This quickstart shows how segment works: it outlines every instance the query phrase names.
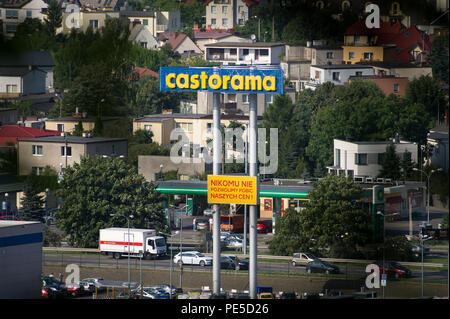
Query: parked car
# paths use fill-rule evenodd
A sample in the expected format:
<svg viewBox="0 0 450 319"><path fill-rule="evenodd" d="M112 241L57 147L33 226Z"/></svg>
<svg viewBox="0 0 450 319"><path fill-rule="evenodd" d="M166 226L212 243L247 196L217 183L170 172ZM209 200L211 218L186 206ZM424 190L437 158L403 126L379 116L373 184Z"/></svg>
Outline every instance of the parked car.
<svg viewBox="0 0 450 319"><path fill-rule="evenodd" d="M158 299L158 292L154 289L151 287L144 287L142 290L142 299ZM140 288L132 291L131 294L132 298L136 299L140 299L141 297L141 290Z"/></svg>
<svg viewBox="0 0 450 319"><path fill-rule="evenodd" d="M298 265L302 266L306 266L309 262L316 260L320 260L312 254L310 253L294 253L291 259L291 263L294 267Z"/></svg>
<svg viewBox="0 0 450 319"><path fill-rule="evenodd" d="M236 262L236 256L230 255L223 255L225 256L221 256L221 268L224 269L246 270L250 269L249 268L249 263L248 261L243 259L237 258L237 265Z"/></svg>
<svg viewBox="0 0 450 319"><path fill-rule="evenodd" d="M306 271L309 273L321 273L332 274L330 273L338 274L340 271L339 267L336 266L326 261L318 260L313 260L306 264Z"/></svg>
<svg viewBox="0 0 450 319"><path fill-rule="evenodd" d="M168 293L170 293L170 289L172 291L172 295L180 294L183 293L183 290L180 288L173 285L171 286L168 284L160 284L155 287L162 289Z"/></svg>
<svg viewBox="0 0 450 319"><path fill-rule="evenodd" d="M0 220L7 221L22 221L22 219L19 219L17 216L13 215L2 215L4 216L0 216Z"/></svg>
<svg viewBox="0 0 450 319"><path fill-rule="evenodd" d="M43 298L52 299L55 297L53 290L49 287L47 286L43 286L41 289L41 295Z"/></svg>
<svg viewBox="0 0 450 319"><path fill-rule="evenodd" d="M230 237L225 240L225 245L226 247L238 249L239 248L243 248L243 243L244 243L243 239L236 238L232 238ZM249 242L247 239L247 244L248 246Z"/></svg>
<svg viewBox="0 0 450 319"><path fill-rule="evenodd" d="M257 232L262 233L267 233L272 232L272 220L258 220L257 223Z"/></svg>
<svg viewBox="0 0 450 319"><path fill-rule="evenodd" d="M227 232L220 232L220 241L223 242L233 233Z"/></svg>
<svg viewBox="0 0 450 319"><path fill-rule="evenodd" d="M420 257L422 254L422 248L423 250L423 254L424 256L428 254L430 252L430 248L419 244L411 244L411 248L413 253L414 253L416 257Z"/></svg>
<svg viewBox="0 0 450 319"><path fill-rule="evenodd" d="M200 230L208 230L209 228L209 220L207 219L201 219L197 221L197 229Z"/></svg>
<svg viewBox="0 0 450 319"><path fill-rule="evenodd" d="M81 285L77 283L72 283L67 285L66 284L67 293L73 297L81 296L85 294L84 287Z"/></svg>
<svg viewBox="0 0 450 319"><path fill-rule="evenodd" d="M298 299L298 296L296 292L279 292L279 299Z"/></svg>
<svg viewBox="0 0 450 319"><path fill-rule="evenodd" d="M77 283L84 288L85 293L94 293L95 291L95 284L91 282L81 280Z"/></svg>
<svg viewBox="0 0 450 319"><path fill-rule="evenodd" d="M380 272L380 274L387 274L388 277L399 279L397 278L407 278L411 277L412 273L411 270L397 262L387 261L384 262L384 270L383 267L383 261L378 261L374 263L379 266Z"/></svg>
<svg viewBox="0 0 450 319"><path fill-rule="evenodd" d="M84 282L85 282L93 284L95 286L97 286L98 288L97 289L98 292L106 290L107 289L103 287L98 287L99 286L99 285L104 279L100 277L94 277L92 278L86 278L81 280Z"/></svg>
<svg viewBox="0 0 450 319"><path fill-rule="evenodd" d="M68 294L67 290L64 283L59 281L54 278L50 276L43 276L42 279L42 287L45 287L51 290L52 290L53 296L57 298L62 298L67 296Z"/></svg>
<svg viewBox="0 0 450 319"><path fill-rule="evenodd" d="M212 265L212 257L208 257L201 253L197 251L190 251L186 252L178 253L178 254L174 256L173 261L174 263L181 264L189 264L202 266Z"/></svg>

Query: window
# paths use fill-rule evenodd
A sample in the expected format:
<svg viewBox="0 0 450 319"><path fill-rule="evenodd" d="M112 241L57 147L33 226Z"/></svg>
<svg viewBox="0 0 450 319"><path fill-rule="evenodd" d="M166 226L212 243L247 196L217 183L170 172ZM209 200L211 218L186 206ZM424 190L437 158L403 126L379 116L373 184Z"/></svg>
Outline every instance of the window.
<svg viewBox="0 0 450 319"><path fill-rule="evenodd" d="M243 94L242 97L242 103L245 104L249 104L249 95L247 94Z"/></svg>
<svg viewBox="0 0 450 319"><path fill-rule="evenodd" d="M32 145L32 152L33 156L42 156L43 154L43 146L41 145Z"/></svg>
<svg viewBox="0 0 450 319"><path fill-rule="evenodd" d="M9 33L15 33L17 29L17 25L15 24L6 24L6 32Z"/></svg>
<svg viewBox="0 0 450 319"><path fill-rule="evenodd" d="M9 84L11 85L6 85L6 92L9 93L15 93L19 91L16 89L18 89L17 85Z"/></svg>
<svg viewBox="0 0 450 319"><path fill-rule="evenodd" d="M371 61L373 58L373 53L369 52L365 52L364 55L364 60L369 61Z"/></svg>
<svg viewBox="0 0 450 319"><path fill-rule="evenodd" d="M383 164L385 157L385 153L378 153L378 159L377 164L379 165L383 165Z"/></svg>
<svg viewBox="0 0 450 319"><path fill-rule="evenodd" d="M146 48L147 48L147 42L140 42L141 47Z"/></svg>
<svg viewBox="0 0 450 319"><path fill-rule="evenodd" d="M344 11L350 8L350 2L348 1L343 1L342 4L342 11Z"/></svg>
<svg viewBox="0 0 450 319"><path fill-rule="evenodd" d="M227 18L223 18L222 21L222 25L224 26L228 26L228 19Z"/></svg>
<svg viewBox="0 0 450 319"><path fill-rule="evenodd" d="M243 13L244 11L244 6L238 6L238 11L239 13Z"/></svg>
<svg viewBox="0 0 450 319"><path fill-rule="evenodd" d="M360 154L356 153L355 156L355 164L358 165L367 165L367 154L363 153Z"/></svg>
<svg viewBox="0 0 450 319"><path fill-rule="evenodd" d="M191 123L176 123L176 129L179 131L192 132L193 126L193 124Z"/></svg>
<svg viewBox="0 0 450 319"><path fill-rule="evenodd" d="M32 173L34 173L36 175L41 175L43 173L44 169L43 167L32 167Z"/></svg>
<svg viewBox="0 0 450 319"><path fill-rule="evenodd" d="M243 25L244 24L244 20L242 19L238 19L238 23L239 25Z"/></svg>
<svg viewBox="0 0 450 319"><path fill-rule="evenodd" d="M336 81L340 82L340 72L333 72L332 75L333 80Z"/></svg>
<svg viewBox="0 0 450 319"><path fill-rule="evenodd" d="M61 146L61 156L66 156L66 152L65 151L66 147L65 146ZM71 157L72 156L71 147L68 146L67 149L67 157Z"/></svg>
<svg viewBox="0 0 450 319"><path fill-rule="evenodd" d="M89 20L89 24L93 29L97 29L98 27L98 20Z"/></svg>
<svg viewBox="0 0 450 319"><path fill-rule="evenodd" d="M394 15L398 15L400 10L400 6L399 3L395 2L392 5L392 14Z"/></svg>
<svg viewBox="0 0 450 319"><path fill-rule="evenodd" d="M212 131L212 127L213 123L207 123L207 132L211 132Z"/></svg>
<svg viewBox="0 0 450 319"><path fill-rule="evenodd" d="M339 149L335 149L335 166L340 167L341 165L340 158L341 160L341 150Z"/></svg>
<svg viewBox="0 0 450 319"><path fill-rule="evenodd" d="M355 75L356 73L356 76L362 76L362 71L356 71Z"/></svg>
<svg viewBox="0 0 450 319"><path fill-rule="evenodd" d="M399 91L399 84L394 84L394 93L398 93Z"/></svg>
<svg viewBox="0 0 450 319"><path fill-rule="evenodd" d="M243 55L248 55L249 53L249 49L243 49Z"/></svg>
<svg viewBox="0 0 450 319"><path fill-rule="evenodd" d="M32 11L27 10L26 13L26 18L32 18Z"/></svg>
<svg viewBox="0 0 450 319"><path fill-rule="evenodd" d="M147 131L151 131L152 127L152 125L144 125L144 130Z"/></svg>
<svg viewBox="0 0 450 319"><path fill-rule="evenodd" d="M269 54L269 50L267 49L261 49L259 50L260 52L260 56L268 56Z"/></svg>
<svg viewBox="0 0 450 319"><path fill-rule="evenodd" d="M211 6L211 12L212 14L216 14L217 12L217 7L215 6Z"/></svg>
<svg viewBox="0 0 450 319"><path fill-rule="evenodd" d="M223 14L227 14L228 12L228 7L226 6L222 6L222 12Z"/></svg>
<svg viewBox="0 0 450 319"><path fill-rule="evenodd" d="M327 52L326 55L327 59L333 59L334 57L334 56L333 52Z"/></svg>
<svg viewBox="0 0 450 319"><path fill-rule="evenodd" d="M57 124L57 130L61 132L64 132L64 124Z"/></svg>
<svg viewBox="0 0 450 319"><path fill-rule="evenodd" d="M355 44L360 42L360 36L354 36L354 42Z"/></svg>
<svg viewBox="0 0 450 319"><path fill-rule="evenodd" d="M214 17L212 20L211 18L211 23L212 25L216 25L216 20Z"/></svg>
<svg viewBox="0 0 450 319"><path fill-rule="evenodd" d="M228 97L228 102L231 103L235 103L236 101L236 94L229 93L227 97Z"/></svg>
<svg viewBox="0 0 450 319"><path fill-rule="evenodd" d="M349 52L349 60L353 60L354 58L354 52Z"/></svg>
<svg viewBox="0 0 450 319"><path fill-rule="evenodd" d="M271 94L266 94L268 95L265 95L267 105L268 104L274 103L273 102L273 95Z"/></svg>
<svg viewBox="0 0 450 319"><path fill-rule="evenodd" d="M6 10L6 19L18 19L18 10Z"/></svg>
<svg viewBox="0 0 450 319"><path fill-rule="evenodd" d="M315 79L319 79L320 77L320 71L315 71Z"/></svg>

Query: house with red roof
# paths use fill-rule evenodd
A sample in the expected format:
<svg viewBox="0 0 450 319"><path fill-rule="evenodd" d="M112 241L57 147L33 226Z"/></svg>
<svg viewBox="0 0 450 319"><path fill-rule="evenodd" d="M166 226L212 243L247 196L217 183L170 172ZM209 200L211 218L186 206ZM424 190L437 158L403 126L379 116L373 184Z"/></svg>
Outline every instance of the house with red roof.
<svg viewBox="0 0 450 319"><path fill-rule="evenodd" d="M431 38L424 32L419 30L416 25L406 27L399 22L392 23L388 22L380 22L380 28L367 28L365 21L358 21L349 27L344 34L343 59L345 63L352 64L363 62L425 62L427 53L431 51Z"/></svg>
<svg viewBox="0 0 450 319"><path fill-rule="evenodd" d="M182 56L189 56L202 55L203 53L200 48L196 45L194 41L188 37L185 33L179 32L163 32L158 35L158 39L160 46L166 44L170 44L172 51L178 53Z"/></svg>
<svg viewBox="0 0 450 319"><path fill-rule="evenodd" d="M12 143L16 145L18 139L28 139L47 136L58 136L62 133L59 131L49 130L45 130L37 128L21 126L17 125L2 125L0 128L0 146L8 146L6 145Z"/></svg>

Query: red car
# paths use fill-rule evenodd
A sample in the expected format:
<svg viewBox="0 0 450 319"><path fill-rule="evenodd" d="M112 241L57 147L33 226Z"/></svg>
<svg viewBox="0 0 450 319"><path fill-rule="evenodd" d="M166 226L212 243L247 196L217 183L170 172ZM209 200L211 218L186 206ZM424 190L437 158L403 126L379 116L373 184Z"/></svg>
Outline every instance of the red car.
<svg viewBox="0 0 450 319"><path fill-rule="evenodd" d="M257 223L257 231L263 233L273 232L272 231L272 220L258 220Z"/></svg>
<svg viewBox="0 0 450 319"><path fill-rule="evenodd" d="M0 217L0 220L9 221L22 221L22 219L20 219L13 215L4 215Z"/></svg>
<svg viewBox="0 0 450 319"><path fill-rule="evenodd" d="M71 297L75 297L80 296L85 294L85 291L83 286L78 284L73 283L71 284L67 284L66 286L67 294L73 296Z"/></svg>
<svg viewBox="0 0 450 319"><path fill-rule="evenodd" d="M387 261L384 262L384 271L383 268L383 262L381 261L376 261L378 262L374 263L378 265L380 270L380 274L382 274L386 273L388 277L392 277L397 279L400 278L406 278L411 277L411 270L397 262L393 262Z"/></svg>
<svg viewBox="0 0 450 319"><path fill-rule="evenodd" d="M50 299L54 298L54 293L52 289L48 287L44 287L46 286L42 287L41 291L41 295L43 298L47 298Z"/></svg>

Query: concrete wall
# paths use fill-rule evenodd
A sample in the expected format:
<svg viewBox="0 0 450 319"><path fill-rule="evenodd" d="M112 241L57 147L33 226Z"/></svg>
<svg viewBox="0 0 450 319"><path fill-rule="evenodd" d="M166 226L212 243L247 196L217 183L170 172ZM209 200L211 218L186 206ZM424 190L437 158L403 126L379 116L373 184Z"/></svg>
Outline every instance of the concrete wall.
<svg viewBox="0 0 450 319"><path fill-rule="evenodd" d="M0 299L37 299L41 298L41 284L42 262L42 224L37 222L2 221L0 225Z"/></svg>

